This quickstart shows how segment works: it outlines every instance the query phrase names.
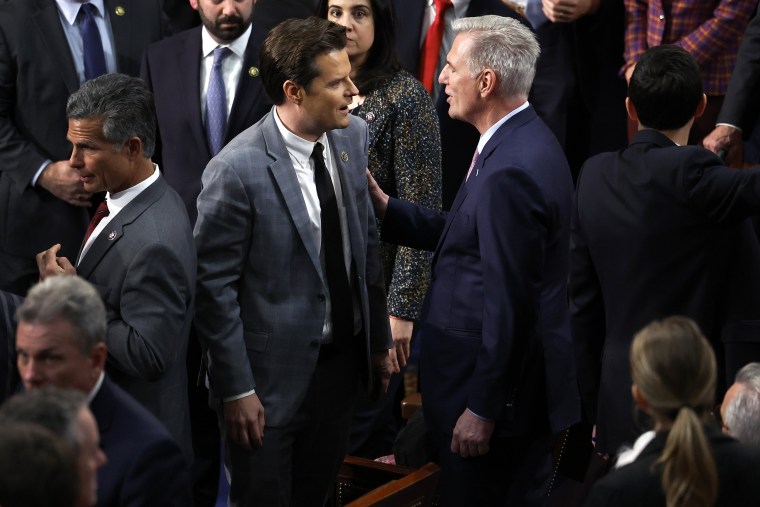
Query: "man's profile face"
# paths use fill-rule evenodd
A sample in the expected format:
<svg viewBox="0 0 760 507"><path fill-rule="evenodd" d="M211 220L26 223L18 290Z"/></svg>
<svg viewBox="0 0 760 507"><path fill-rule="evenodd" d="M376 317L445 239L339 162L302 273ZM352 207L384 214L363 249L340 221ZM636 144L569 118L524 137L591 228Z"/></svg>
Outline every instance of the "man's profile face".
<svg viewBox="0 0 760 507"><path fill-rule="evenodd" d="M66 320L61 318L47 324L33 323L23 321L19 322L16 337L17 365L25 389L29 390L50 385L61 388L71 388L87 393L93 388L100 374L100 369L93 357L83 353L77 344L74 327Z"/></svg>
<svg viewBox="0 0 760 507"><path fill-rule="evenodd" d="M349 77L351 67L346 49L320 54L316 59L316 63L321 70L320 74L313 79L308 87L303 89L301 106L304 120L303 133L306 138L317 138L327 131L335 129L348 127L350 123L350 114L349 109L353 96L358 94L358 90Z"/></svg>
<svg viewBox="0 0 760 507"><path fill-rule="evenodd" d="M77 503L77 507L87 507L95 505L97 501L97 470L106 463L106 457L100 447L100 440L97 424L90 410L85 406L80 411L77 418L77 423L80 439L77 451L77 468L79 479L79 497Z"/></svg>
<svg viewBox="0 0 760 507"><path fill-rule="evenodd" d="M439 76L439 83L444 84L449 106L449 114L451 118L458 119L473 124L477 113L477 100L479 96L478 87L478 76L473 76L464 58L470 38L466 33L457 34L451 49L447 55L447 61Z"/></svg>
<svg viewBox="0 0 760 507"><path fill-rule="evenodd" d="M233 41L242 35L251 23L255 0L190 0L191 6L198 11L203 25L215 41L220 44L225 44Z"/></svg>
<svg viewBox="0 0 760 507"><path fill-rule="evenodd" d="M102 121L98 119L69 119L67 137L73 146L72 152L69 163L78 173L85 189L91 193L103 191L108 191L113 194L127 189L139 183L140 177L137 171L133 169L127 144L118 147L104 138L102 131Z"/></svg>

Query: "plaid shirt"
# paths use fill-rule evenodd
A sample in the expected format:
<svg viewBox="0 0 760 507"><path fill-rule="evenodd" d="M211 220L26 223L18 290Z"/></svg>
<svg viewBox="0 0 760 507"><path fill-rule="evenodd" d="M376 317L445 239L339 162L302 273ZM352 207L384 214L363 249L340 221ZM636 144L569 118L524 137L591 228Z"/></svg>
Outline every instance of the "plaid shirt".
<svg viewBox="0 0 760 507"><path fill-rule="evenodd" d="M759 0L624 0L627 15L625 41L625 68L636 63L647 48L663 44L677 44L694 56L702 71L704 90L707 95L724 95L736 60L736 55L745 30Z"/></svg>

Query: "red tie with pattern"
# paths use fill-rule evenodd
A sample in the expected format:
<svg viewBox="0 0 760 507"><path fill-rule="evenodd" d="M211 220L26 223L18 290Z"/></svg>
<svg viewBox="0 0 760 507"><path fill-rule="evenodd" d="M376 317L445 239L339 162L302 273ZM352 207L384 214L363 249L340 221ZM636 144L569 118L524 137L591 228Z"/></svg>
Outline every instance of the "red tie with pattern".
<svg viewBox="0 0 760 507"><path fill-rule="evenodd" d="M445 26L445 13L449 8L453 6L451 0L434 0L436 11L436 16L427 33L425 41L420 54L419 79L431 94L437 78L435 74L439 59Z"/></svg>
<svg viewBox="0 0 760 507"><path fill-rule="evenodd" d="M109 210L107 206L107 202L105 200L100 203L93 216L87 230L83 243L83 245L87 243L87 241L91 235L94 230L102 219L109 215Z"/></svg>

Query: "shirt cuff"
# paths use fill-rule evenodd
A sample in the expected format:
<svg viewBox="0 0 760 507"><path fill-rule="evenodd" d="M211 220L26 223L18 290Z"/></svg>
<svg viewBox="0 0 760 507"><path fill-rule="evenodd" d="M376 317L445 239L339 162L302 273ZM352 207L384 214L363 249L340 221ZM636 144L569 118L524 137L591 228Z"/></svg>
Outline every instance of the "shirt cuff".
<svg viewBox="0 0 760 507"><path fill-rule="evenodd" d="M479 419L485 421L491 421L491 419L484 417L474 412L468 408L466 410Z"/></svg>
<svg viewBox="0 0 760 507"><path fill-rule="evenodd" d="M48 165L52 163L52 161L50 160L45 160L41 165L33 177L31 183L33 188L34 187L35 187L39 178L43 171Z"/></svg>
<svg viewBox="0 0 760 507"><path fill-rule="evenodd" d="M251 395L255 394L255 389L250 390L250 391L237 395L224 398L223 397L223 402L226 402L235 401Z"/></svg>
<svg viewBox="0 0 760 507"><path fill-rule="evenodd" d="M720 123L716 123L716 127L719 126L728 126L737 130L738 132L743 134L743 132L741 128L735 125L728 123L722 122L718 122Z"/></svg>

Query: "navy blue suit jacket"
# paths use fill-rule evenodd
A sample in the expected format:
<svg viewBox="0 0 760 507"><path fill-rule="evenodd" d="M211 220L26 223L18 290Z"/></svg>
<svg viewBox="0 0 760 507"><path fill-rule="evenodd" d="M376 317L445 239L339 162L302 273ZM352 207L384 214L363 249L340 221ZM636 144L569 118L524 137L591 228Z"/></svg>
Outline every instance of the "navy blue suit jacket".
<svg viewBox="0 0 760 507"><path fill-rule="evenodd" d="M680 314L694 319L715 348L720 370L725 369L728 383L743 364L760 359L760 246L747 216L760 213L760 171L727 169L716 155L698 146L677 146L657 130L639 131L625 150L601 154L586 161L578 181L573 221L570 279L570 296L581 393L586 418L596 425L596 450L614 453L622 443L631 442L641 430L633 422L633 401L630 389L629 350L634 334L653 320Z"/></svg>
<svg viewBox="0 0 760 507"><path fill-rule="evenodd" d="M553 135L530 106L503 124L485 146L468 180L462 184L449 213L440 213L392 198L384 218L382 239L419 248L435 249L430 285L421 317L422 331L421 378L426 419L449 434L465 408L497 422L495 434L513 436L547 430L549 422L556 432L579 420L579 412L566 293L572 183L567 163Z"/></svg>
<svg viewBox="0 0 760 507"><path fill-rule="evenodd" d="M99 391L90 404L90 408L97 422L101 441L101 447L107 458L107 463L98 470L98 498L97 507L128 507L169 506L184 507L192 505L188 466L178 445L157 419L106 376Z"/></svg>
<svg viewBox="0 0 760 507"><path fill-rule="evenodd" d="M211 157L201 113L200 98L201 27L197 27L151 45L146 50L142 62L141 75L154 94L160 142L154 161L158 163L166 180L181 196L193 226L197 216L196 200L201 190L201 176ZM258 53L266 33L254 27L249 40L238 85L228 121L224 144L258 121L270 110L272 105L264 90L258 70Z"/></svg>

